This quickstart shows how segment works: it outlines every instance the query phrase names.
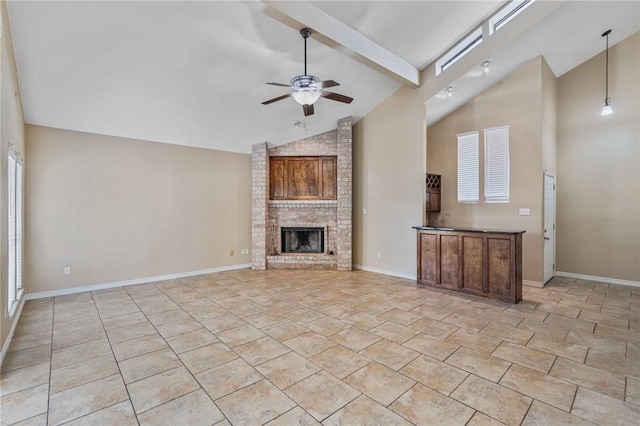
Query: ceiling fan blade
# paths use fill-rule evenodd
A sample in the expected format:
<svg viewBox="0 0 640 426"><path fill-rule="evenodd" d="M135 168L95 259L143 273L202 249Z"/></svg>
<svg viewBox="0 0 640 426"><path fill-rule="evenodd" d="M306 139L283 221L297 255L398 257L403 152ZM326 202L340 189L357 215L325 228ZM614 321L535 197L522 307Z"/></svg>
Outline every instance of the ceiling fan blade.
<svg viewBox="0 0 640 426"><path fill-rule="evenodd" d="M314 105L312 104L310 105L303 105L303 109L305 117L306 116L313 115L314 113Z"/></svg>
<svg viewBox="0 0 640 426"><path fill-rule="evenodd" d="M319 89L328 88L333 87L341 85L340 84L332 80L325 80L327 81L322 81L313 85L315 87Z"/></svg>
<svg viewBox="0 0 640 426"><path fill-rule="evenodd" d="M353 98L343 95L331 92L325 91L321 91L321 96L332 100L350 104L353 100Z"/></svg>
<svg viewBox="0 0 640 426"><path fill-rule="evenodd" d="M263 105L267 105L280 100L287 98L291 96L291 94L290 93L262 102Z"/></svg>
<svg viewBox="0 0 640 426"><path fill-rule="evenodd" d="M290 84L286 84L274 82L268 82L265 84L271 85L283 87L291 87L291 85Z"/></svg>

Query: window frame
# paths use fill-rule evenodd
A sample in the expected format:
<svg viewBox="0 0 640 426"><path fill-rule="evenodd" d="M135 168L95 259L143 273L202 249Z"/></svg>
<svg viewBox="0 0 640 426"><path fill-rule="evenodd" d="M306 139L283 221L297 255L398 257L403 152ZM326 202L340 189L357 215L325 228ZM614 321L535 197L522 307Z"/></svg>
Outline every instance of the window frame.
<svg viewBox="0 0 640 426"><path fill-rule="evenodd" d="M488 19L489 35L492 35L503 27L528 7L536 1L534 0L513 0Z"/></svg>
<svg viewBox="0 0 640 426"><path fill-rule="evenodd" d="M477 46L483 42L483 31L482 26L479 26L461 40L437 60L435 66L435 75L438 76L447 69Z"/></svg>

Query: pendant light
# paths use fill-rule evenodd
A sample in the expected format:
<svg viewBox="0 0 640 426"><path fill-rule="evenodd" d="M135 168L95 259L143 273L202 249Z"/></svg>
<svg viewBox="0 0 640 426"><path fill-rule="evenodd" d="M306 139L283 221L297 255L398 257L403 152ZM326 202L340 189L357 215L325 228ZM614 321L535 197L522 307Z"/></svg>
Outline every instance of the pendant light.
<svg viewBox="0 0 640 426"><path fill-rule="evenodd" d="M608 53L609 48L609 44L608 37L611 32L611 28L602 34L602 37L606 37L606 66L605 89L605 104L603 107L600 115L605 116L613 114L613 110L610 104L610 99L608 93L608 73L609 51Z"/></svg>

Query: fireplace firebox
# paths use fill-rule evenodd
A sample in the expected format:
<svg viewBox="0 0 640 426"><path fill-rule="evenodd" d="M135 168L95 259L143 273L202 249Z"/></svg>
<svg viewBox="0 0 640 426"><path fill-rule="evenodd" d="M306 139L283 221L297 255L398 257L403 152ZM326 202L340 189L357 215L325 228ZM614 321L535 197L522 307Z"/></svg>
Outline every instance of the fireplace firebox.
<svg viewBox="0 0 640 426"><path fill-rule="evenodd" d="M324 227L281 227L281 253L324 253Z"/></svg>

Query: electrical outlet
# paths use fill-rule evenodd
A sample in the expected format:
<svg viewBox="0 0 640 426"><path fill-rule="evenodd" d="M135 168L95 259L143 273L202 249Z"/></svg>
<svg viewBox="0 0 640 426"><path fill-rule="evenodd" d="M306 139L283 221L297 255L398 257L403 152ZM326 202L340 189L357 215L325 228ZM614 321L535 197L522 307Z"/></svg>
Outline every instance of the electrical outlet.
<svg viewBox="0 0 640 426"><path fill-rule="evenodd" d="M68 267L64 267L64 274L67 275L71 274L71 267L67 266Z"/></svg>
<svg viewBox="0 0 640 426"><path fill-rule="evenodd" d="M530 214L530 209L528 208L519 208L519 215L522 216L529 216Z"/></svg>
<svg viewBox="0 0 640 426"><path fill-rule="evenodd" d="M361 214L366 215L367 214L367 210L365 207L363 210L363 213Z"/></svg>

